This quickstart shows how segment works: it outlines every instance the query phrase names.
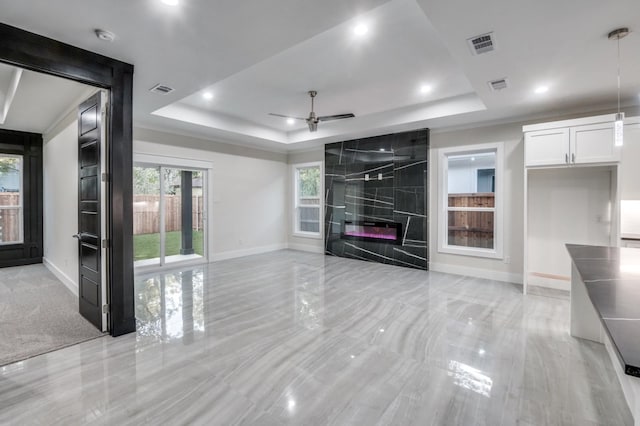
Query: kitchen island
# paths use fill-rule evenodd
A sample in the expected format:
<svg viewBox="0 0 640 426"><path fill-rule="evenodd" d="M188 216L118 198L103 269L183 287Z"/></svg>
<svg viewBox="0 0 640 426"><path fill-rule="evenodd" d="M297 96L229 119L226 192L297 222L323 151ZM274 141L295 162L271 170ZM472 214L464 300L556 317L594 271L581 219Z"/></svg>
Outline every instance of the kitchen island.
<svg viewBox="0 0 640 426"><path fill-rule="evenodd" d="M577 245L567 244L567 249L572 260L571 287L571 320L570 331L572 336L590 340L605 344L617 374L636 426L640 426L640 249Z"/></svg>

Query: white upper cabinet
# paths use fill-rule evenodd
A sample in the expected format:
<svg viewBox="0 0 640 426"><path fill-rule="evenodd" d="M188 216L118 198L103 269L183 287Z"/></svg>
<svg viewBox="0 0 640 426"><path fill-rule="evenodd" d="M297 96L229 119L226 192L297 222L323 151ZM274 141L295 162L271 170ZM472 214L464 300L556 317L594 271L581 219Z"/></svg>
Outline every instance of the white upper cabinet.
<svg viewBox="0 0 640 426"><path fill-rule="evenodd" d="M614 130L613 115L531 125L522 127L525 134L525 163L526 167L545 166L555 166L594 163L614 163L620 161L620 148L614 146Z"/></svg>
<svg viewBox="0 0 640 426"><path fill-rule="evenodd" d="M569 128L560 128L558 129L542 130L525 133L525 152L526 166L532 166L555 165L568 164L570 144L569 139Z"/></svg>
<svg viewBox="0 0 640 426"><path fill-rule="evenodd" d="M570 128L570 139L571 163L589 163L616 162L620 161L620 149L614 145L614 123L601 123L599 124L579 126Z"/></svg>

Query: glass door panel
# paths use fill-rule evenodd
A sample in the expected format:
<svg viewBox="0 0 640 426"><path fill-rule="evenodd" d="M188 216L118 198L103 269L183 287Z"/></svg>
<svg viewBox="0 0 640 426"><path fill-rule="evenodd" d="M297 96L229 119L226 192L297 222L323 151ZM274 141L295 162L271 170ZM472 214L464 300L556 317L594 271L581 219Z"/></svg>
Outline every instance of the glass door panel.
<svg viewBox="0 0 640 426"><path fill-rule="evenodd" d="M194 254L203 257L205 256L205 239L204 226L206 221L205 218L205 210L204 197L205 189L204 184L205 180L204 177L206 173L202 171L194 171L192 177L192 230Z"/></svg>
<svg viewBox="0 0 640 426"><path fill-rule="evenodd" d="M160 167L135 166L133 171L134 181L133 208L134 220L134 259L136 266L147 265L159 265L161 257L160 251L161 247L160 230L161 221L160 214Z"/></svg>
<svg viewBox="0 0 640 426"><path fill-rule="evenodd" d="M168 263L179 259L182 242L182 174L180 169L162 167L163 179L163 187L164 209L165 213L164 217L165 221L165 261Z"/></svg>

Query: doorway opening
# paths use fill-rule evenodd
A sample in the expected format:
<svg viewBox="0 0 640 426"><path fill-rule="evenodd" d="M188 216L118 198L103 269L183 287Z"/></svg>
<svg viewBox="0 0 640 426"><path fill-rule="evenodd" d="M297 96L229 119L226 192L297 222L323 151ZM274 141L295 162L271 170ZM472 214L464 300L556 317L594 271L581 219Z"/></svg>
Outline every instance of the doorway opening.
<svg viewBox="0 0 640 426"><path fill-rule="evenodd" d="M207 261L207 182L208 172L206 168L167 165L145 162L135 162L133 171L134 185L133 203L134 209L134 264L136 268L152 268L168 266L172 267L188 263L203 263Z"/></svg>
<svg viewBox="0 0 640 426"><path fill-rule="evenodd" d="M104 123L109 92L104 89L6 64L0 63L0 98L3 108L0 117L0 267L0 333L3 337L0 347L0 365L16 362L43 353L101 336L108 330L107 312L102 306L108 303L107 284L107 263L100 242L106 233L106 183L97 178L106 167L107 138ZM93 319L86 313L93 310ZM89 105L84 102L93 98Z"/></svg>

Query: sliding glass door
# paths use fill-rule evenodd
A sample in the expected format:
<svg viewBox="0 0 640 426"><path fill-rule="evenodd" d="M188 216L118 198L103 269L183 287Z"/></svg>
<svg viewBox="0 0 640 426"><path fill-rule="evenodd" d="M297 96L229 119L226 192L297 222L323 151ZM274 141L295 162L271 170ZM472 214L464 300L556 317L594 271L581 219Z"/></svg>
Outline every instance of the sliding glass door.
<svg viewBox="0 0 640 426"><path fill-rule="evenodd" d="M202 170L179 168L160 165L137 163L134 168L134 254L136 266L161 266L180 262L206 260L205 246L206 236L205 227L206 219L205 208L206 204L205 193L206 171Z"/></svg>

